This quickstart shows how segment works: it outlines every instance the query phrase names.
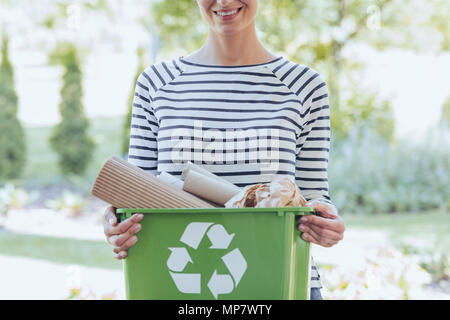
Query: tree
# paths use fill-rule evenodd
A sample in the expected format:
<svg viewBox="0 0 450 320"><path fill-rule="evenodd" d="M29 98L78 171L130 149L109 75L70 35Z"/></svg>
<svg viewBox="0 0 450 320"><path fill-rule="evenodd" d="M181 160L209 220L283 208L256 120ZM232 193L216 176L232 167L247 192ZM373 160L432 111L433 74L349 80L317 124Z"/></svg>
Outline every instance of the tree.
<svg viewBox="0 0 450 320"><path fill-rule="evenodd" d="M60 114L62 119L60 123L55 127L50 139L51 146L59 154L59 165L63 173L67 173L79 174L83 173L92 157L95 145L93 141L88 135L88 131L89 123L84 114L84 109L82 103L82 73L79 60L75 46L70 43L63 43L58 45L54 52L50 56L50 62L53 64L59 64L63 66L65 71L62 78L63 84L61 91L61 101L59 107Z"/></svg>
<svg viewBox="0 0 450 320"><path fill-rule="evenodd" d="M9 59L9 50L8 46L9 42L6 32L4 30L2 38L0 74L0 180L11 179L19 177L25 165L26 159L26 149L25 136L23 128L17 117L18 107L18 97L14 88L14 76L13 67Z"/></svg>
<svg viewBox="0 0 450 320"><path fill-rule="evenodd" d="M417 49L424 47L418 34L427 26L426 32L442 35L440 50L448 46L448 25L446 17L449 7L445 0L436 0L431 4L422 0L409 0L407 6L402 0L265 0L259 2L259 10L256 25L261 41L275 52L284 52L291 61L310 66L324 74L330 91L332 133L338 137L345 137L353 123L343 126L344 118L356 108L351 105L353 99L352 95L341 96L342 91L350 86L348 79L350 71L358 70L359 66L344 55L345 49L356 43L364 43L380 49L396 46ZM151 20L159 29L160 36L164 39L161 50L163 54L168 53L175 48L182 48L187 51L194 51L202 45L206 38L208 27L205 23L195 24L190 22L201 20L201 14L195 1L188 0L166 1L162 0L153 3ZM372 119L379 119L379 122L369 121L375 130L382 128L387 139L392 139L394 132L394 126L391 108L389 102L371 98L375 93L369 92L366 101L372 105L357 105L368 109L371 113L358 111L362 115L370 115ZM388 131L383 127L386 121L390 123ZM357 95L362 95L357 89L352 91ZM356 121L365 121L360 118ZM422 12L418 17L417 12Z"/></svg>
<svg viewBox="0 0 450 320"><path fill-rule="evenodd" d="M123 134L122 149L122 154L126 155L128 152L130 136L131 123L132 115L132 106L134 98L135 88L136 83L139 76L145 68L144 58L144 54L145 50L141 47L137 49L138 63L137 69L133 84L130 93L127 105L128 106L128 110L124 120Z"/></svg>

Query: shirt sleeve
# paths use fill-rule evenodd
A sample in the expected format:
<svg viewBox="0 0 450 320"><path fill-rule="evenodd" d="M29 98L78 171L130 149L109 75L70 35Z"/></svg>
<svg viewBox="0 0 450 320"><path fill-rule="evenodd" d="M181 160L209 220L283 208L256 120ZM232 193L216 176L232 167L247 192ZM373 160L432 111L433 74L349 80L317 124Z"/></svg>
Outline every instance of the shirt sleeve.
<svg viewBox="0 0 450 320"><path fill-rule="evenodd" d="M313 87L303 103L302 111L303 115L302 131L297 138L296 167L295 180L300 189L303 196L307 201L313 200L317 200L332 204L329 194L328 176L327 171L330 146L330 111L328 95L328 89L326 83L321 76L318 76L318 84Z"/></svg>
<svg viewBox="0 0 450 320"><path fill-rule="evenodd" d="M128 155L128 162L154 175L157 175L157 163L158 159L157 140L157 136L159 127L159 123L152 107L152 99L150 93L150 84L148 80L148 75L143 72L137 79L132 109L132 113L129 148Z"/></svg>

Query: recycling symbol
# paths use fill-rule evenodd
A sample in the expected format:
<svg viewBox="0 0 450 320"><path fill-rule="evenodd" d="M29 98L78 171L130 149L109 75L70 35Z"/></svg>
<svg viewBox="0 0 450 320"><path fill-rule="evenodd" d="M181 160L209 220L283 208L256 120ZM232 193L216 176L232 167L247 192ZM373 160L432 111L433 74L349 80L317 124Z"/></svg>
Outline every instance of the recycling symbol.
<svg viewBox="0 0 450 320"><path fill-rule="evenodd" d="M239 249L236 248L221 257L230 274L218 274L216 268L207 284L208 287L216 300L219 294L227 294L232 292L238 285L247 268L247 264L245 259ZM168 247L171 253L167 261L169 272L178 290L183 293L197 294L201 293L201 273L182 273L188 263L194 263L185 247ZM228 248L235 234L228 234L224 227L220 224L215 224L206 222L193 222L188 224L181 237L180 241L196 251L201 241L206 233L212 244L208 249L228 249Z"/></svg>

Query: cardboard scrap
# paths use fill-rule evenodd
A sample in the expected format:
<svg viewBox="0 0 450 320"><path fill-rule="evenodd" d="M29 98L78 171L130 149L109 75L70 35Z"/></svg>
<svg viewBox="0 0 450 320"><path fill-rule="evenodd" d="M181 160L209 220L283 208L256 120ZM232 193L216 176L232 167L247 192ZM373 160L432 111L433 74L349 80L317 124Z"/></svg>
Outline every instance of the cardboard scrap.
<svg viewBox="0 0 450 320"><path fill-rule="evenodd" d="M93 195L117 208L214 208L215 206L189 193L179 189L175 186L167 183L147 172L117 157L113 157L104 164L97 177L91 191Z"/></svg>
<svg viewBox="0 0 450 320"><path fill-rule="evenodd" d="M301 194L300 190L293 180L291 176L284 176L279 176L269 183L249 185L245 187L238 193L225 203L225 208L237 208L250 207L265 208L274 207L305 206L306 201Z"/></svg>

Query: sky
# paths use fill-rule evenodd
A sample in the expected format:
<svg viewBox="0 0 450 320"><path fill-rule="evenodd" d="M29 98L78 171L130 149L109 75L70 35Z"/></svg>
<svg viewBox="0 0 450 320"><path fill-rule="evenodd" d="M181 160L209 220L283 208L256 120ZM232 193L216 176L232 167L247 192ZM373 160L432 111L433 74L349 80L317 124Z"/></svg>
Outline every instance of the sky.
<svg viewBox="0 0 450 320"><path fill-rule="evenodd" d="M429 128L436 125L441 117L442 105L450 96L450 52L438 55L428 54L418 54L411 51L396 49L391 49L380 52L362 48L360 53L367 65L365 81L383 96L391 101L395 118L396 130L396 135L400 137L422 137Z"/></svg>

